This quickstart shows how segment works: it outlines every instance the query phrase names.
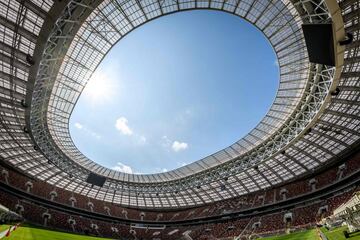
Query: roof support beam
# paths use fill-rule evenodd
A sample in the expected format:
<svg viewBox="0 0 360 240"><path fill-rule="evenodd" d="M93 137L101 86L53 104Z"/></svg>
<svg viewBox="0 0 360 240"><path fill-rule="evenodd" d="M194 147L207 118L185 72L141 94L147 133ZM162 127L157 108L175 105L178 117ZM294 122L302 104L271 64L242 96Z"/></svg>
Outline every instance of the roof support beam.
<svg viewBox="0 0 360 240"><path fill-rule="evenodd" d="M37 40L37 36L33 33L21 26L19 26L0 15L0 25L2 25L12 30L13 31L17 30L18 32L21 36L26 38L31 41L31 42L36 43Z"/></svg>
<svg viewBox="0 0 360 240"><path fill-rule="evenodd" d="M285 152L283 153L282 154L282 155L289 159L297 164L302 168L306 170L309 170L308 167L307 167L302 163L296 159L292 156ZM288 168L286 169L290 170L293 175L296 176L295 172L294 172ZM278 162L280 162L279 160Z"/></svg>
<svg viewBox="0 0 360 240"><path fill-rule="evenodd" d="M28 72L29 70L29 65L25 64L27 63L22 62L17 59L10 56L3 54L5 53L0 53L0 61L8 64L15 67L16 68L20 69L25 72Z"/></svg>

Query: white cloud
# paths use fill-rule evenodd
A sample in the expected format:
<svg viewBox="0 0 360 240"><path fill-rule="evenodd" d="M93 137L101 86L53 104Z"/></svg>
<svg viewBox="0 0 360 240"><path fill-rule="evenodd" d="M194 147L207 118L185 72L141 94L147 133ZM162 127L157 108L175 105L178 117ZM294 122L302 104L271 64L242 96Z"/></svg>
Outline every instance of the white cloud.
<svg viewBox="0 0 360 240"><path fill-rule="evenodd" d="M147 141L146 137L141 135L140 137L139 135L139 143L141 144L145 144Z"/></svg>
<svg viewBox="0 0 360 240"><path fill-rule="evenodd" d="M132 135L133 133L132 129L128 126L128 121L125 117L121 117L117 119L116 122L115 126L117 130L119 130L122 134L127 135Z"/></svg>
<svg viewBox="0 0 360 240"><path fill-rule="evenodd" d="M133 171L131 167L120 162L118 162L116 166L112 167L113 170L119 171L125 173L132 174L133 172Z"/></svg>
<svg viewBox="0 0 360 240"><path fill-rule="evenodd" d="M173 151L178 152L184 150L186 150L188 148L188 144L184 142L182 142L174 141L172 145L172 147Z"/></svg>
<svg viewBox="0 0 360 240"><path fill-rule="evenodd" d="M97 138L95 139L100 139L101 137L100 135L93 131L89 129L85 126L77 122L77 123L74 124L75 127L80 130L91 136Z"/></svg>
<svg viewBox="0 0 360 240"><path fill-rule="evenodd" d="M129 126L127 118L122 116L117 119L115 123L115 128L122 134L128 136L130 136L133 144L140 145L146 145L148 142L148 140L146 136L138 133L135 131Z"/></svg>
<svg viewBox="0 0 360 240"><path fill-rule="evenodd" d="M161 145L165 148L167 148L171 146L171 141L165 134L163 137L162 135L161 141Z"/></svg>
<svg viewBox="0 0 360 240"><path fill-rule="evenodd" d="M101 137L101 136L96 133L92 131L87 130L90 135L98 139L102 138Z"/></svg>
<svg viewBox="0 0 360 240"><path fill-rule="evenodd" d="M189 108L182 110L177 113L175 119L175 120L177 124L186 125L190 123L192 118L194 117L193 111Z"/></svg>
<svg viewBox="0 0 360 240"><path fill-rule="evenodd" d="M174 141L169 138L165 135L161 137L161 146L169 150L173 150L173 151L177 152L185 150L189 147L188 143L184 142Z"/></svg>

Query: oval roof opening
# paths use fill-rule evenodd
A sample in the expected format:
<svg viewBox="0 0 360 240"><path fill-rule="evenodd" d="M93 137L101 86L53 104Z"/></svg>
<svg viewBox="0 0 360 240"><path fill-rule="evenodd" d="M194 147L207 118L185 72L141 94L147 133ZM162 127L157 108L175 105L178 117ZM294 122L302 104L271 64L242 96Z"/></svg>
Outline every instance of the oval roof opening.
<svg viewBox="0 0 360 240"><path fill-rule="evenodd" d="M75 107L70 120L70 131L74 142L81 152L100 165L126 173L147 174L169 171L201 159L234 143L253 129L267 113L273 103L279 83L279 71L275 54L270 44L263 34L254 26L241 18L217 11L202 10L177 13L160 18L136 29L115 45L105 57L89 81Z"/></svg>

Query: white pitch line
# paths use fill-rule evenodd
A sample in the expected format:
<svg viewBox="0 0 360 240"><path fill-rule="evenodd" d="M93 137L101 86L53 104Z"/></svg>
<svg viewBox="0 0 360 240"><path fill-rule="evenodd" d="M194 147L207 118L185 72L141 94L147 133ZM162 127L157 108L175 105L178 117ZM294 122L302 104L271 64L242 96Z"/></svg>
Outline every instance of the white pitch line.
<svg viewBox="0 0 360 240"><path fill-rule="evenodd" d="M5 231L1 232L0 233L0 239L4 238L9 229L8 227ZM11 226L10 232L11 230L11 233L14 229L14 226Z"/></svg>

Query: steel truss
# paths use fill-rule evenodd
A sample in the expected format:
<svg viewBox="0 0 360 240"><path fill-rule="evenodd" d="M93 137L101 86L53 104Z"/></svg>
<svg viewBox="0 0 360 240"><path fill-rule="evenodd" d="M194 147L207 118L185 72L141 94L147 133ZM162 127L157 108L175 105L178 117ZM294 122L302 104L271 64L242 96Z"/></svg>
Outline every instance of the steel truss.
<svg viewBox="0 0 360 240"><path fill-rule="evenodd" d="M111 179L108 184L108 189L132 193L173 193L216 182L245 170L267 159L284 148L300 134L308 125L320 109L329 93L334 73L334 69L321 66L314 66L310 73L310 78L301 100L296 109L283 125L270 137L250 151L219 166L176 180L158 183L142 184L138 187L136 183L118 183ZM30 121L32 134L37 144L50 161L71 175L80 179L85 180L89 171L94 171L94 169L85 169L78 166L60 149L56 141L48 141L54 138L48 130L48 120L52 118L66 120L55 124L66 126L69 115L62 118L53 115L46 99L50 99L53 86L51 83L55 84L57 77L58 68L64 60L67 64L73 64L73 59L66 59L67 48L76 35L81 22L73 20L73 16L83 15L89 9L93 10L92 1L70 1L61 18L57 20L55 27L50 36L39 69L37 80L34 89ZM318 9L323 10L327 7L322 3L315 7L314 13L302 16L304 22L329 22L329 13L322 11L316 13ZM282 64L282 75L307 71L300 68L305 62L300 60L299 64ZM95 34L104 39L108 38L107 34L114 34L106 28L105 31L95 31ZM308 6L309 2L298 2L297 5ZM59 140L64 141L60 133ZM125 14L120 6L121 13ZM84 69L84 64L79 66ZM70 104L66 99L61 99ZM126 21L131 22L128 17ZM86 70L92 71L88 67ZM108 41L109 46L112 43Z"/></svg>
<svg viewBox="0 0 360 240"><path fill-rule="evenodd" d="M7 63L13 68L11 75L6 75L6 71L1 71L1 81L12 81L12 90L4 85L0 101L1 122L5 129L1 131L0 145L2 152L0 156L6 161L34 176L60 187L92 197L107 201L141 207L173 207L197 205L234 197L273 186L311 171L327 161L334 158L359 139L358 101L359 89L355 87L358 80L358 45L354 44L346 48L345 55L344 70L341 62L334 68L307 63L306 51L299 26L303 22L315 23L331 21L330 16L335 16L335 12L328 13L324 2L304 1L278 3L257 1L245 6L244 1L240 1L186 3L177 1L170 5L168 1L154 2L158 9L150 11L146 1L128 1L112 3L125 19L121 29L115 28L111 12L101 13L111 1L105 1L98 6L99 1L69 1L51 32L44 49L32 95L32 102L20 103L25 97L25 92L18 92L18 86L28 86L27 77L18 75L22 68L25 72L28 64L23 64L25 56L19 43L12 41L8 52L13 52ZM272 38L279 60L281 77L288 86L281 89L272 109L277 115L270 116L273 121L263 122L241 142L211 156L209 160L199 160L201 167L211 160L207 167L187 168L150 178L129 176L105 169L87 159L75 149L68 133L67 124L73 104L81 92L92 72L110 47L128 32L142 23L163 14L187 9L200 8L203 3L206 8L217 9L247 17L263 31L269 30L266 36ZM37 5L26 3L18 13L20 21L8 25L8 29L16 29L19 34L35 42L38 32L31 33L24 21L25 12L34 11L44 19L51 6L44 1L37 1ZM84 63L67 53L74 50L78 43L98 53L96 61ZM93 188L82 181L90 170L109 177L104 188ZM358 40L358 16L349 14L349 9L343 9L347 17L346 28L356 32L354 41ZM288 42L276 35L287 29L287 25L277 18L292 23L291 28L295 36L293 41ZM32 136L40 151L34 150L28 134L24 130L25 123L24 110L31 112L28 124ZM282 9L264 19L260 17L265 14L272 8L271 4L278 4L276 9ZM96 36L103 45L93 45L88 36ZM288 94L294 87L301 94L296 98ZM287 55L296 55L297 51L300 55L300 59L289 59ZM337 84L341 94L331 96ZM354 12L358 11L355 4L350 4ZM282 15L284 9L288 9L290 13ZM65 70L75 73L70 77ZM340 49L338 55L344 54L344 50ZM223 184L227 186L225 190L220 189ZM83 80L76 79L76 74L80 76ZM258 135L269 130L269 134ZM298 84L294 86L289 85L293 82ZM129 9L138 9L132 13ZM275 125L274 120L282 124ZM62 5L57 3L52 8ZM13 97L7 98L10 93Z"/></svg>

